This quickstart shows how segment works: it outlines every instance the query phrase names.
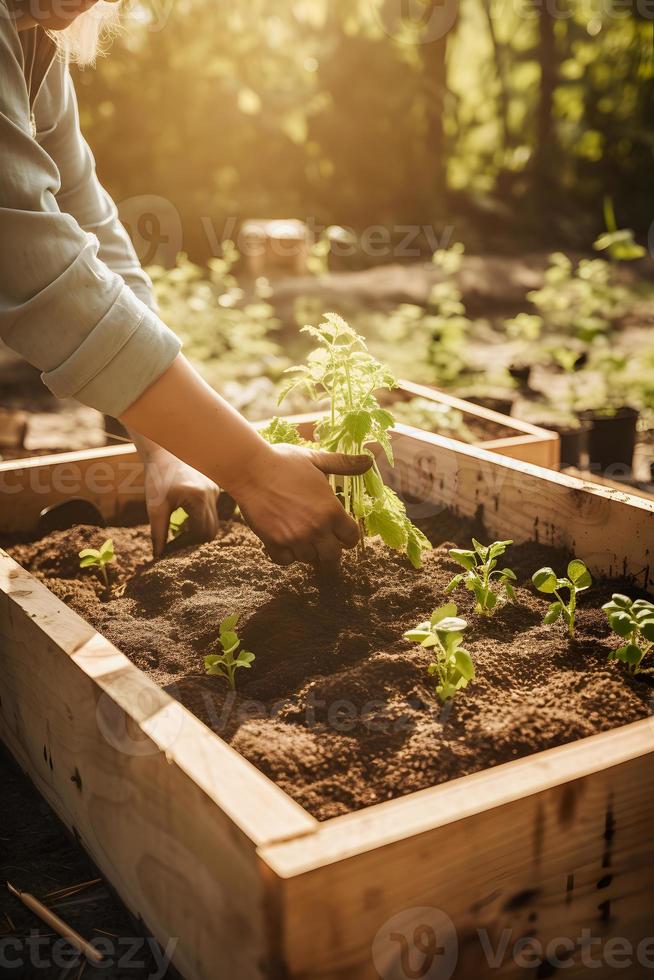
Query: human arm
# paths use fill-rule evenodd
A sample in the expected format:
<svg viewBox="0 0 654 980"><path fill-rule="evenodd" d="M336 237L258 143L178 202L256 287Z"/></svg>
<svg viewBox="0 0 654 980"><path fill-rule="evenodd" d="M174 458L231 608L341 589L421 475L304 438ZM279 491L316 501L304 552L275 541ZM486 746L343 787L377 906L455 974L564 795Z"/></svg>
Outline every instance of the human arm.
<svg viewBox="0 0 654 980"><path fill-rule="evenodd" d="M295 561L336 561L343 547L355 547L359 538L358 528L335 497L325 477L327 473L354 475L365 472L372 463L368 456L349 457L338 453L326 453L293 446L269 446L247 421L204 382L181 354L170 367L122 416L121 421L166 448L230 493L238 504L245 519L262 541L270 557L281 565Z"/></svg>
<svg viewBox="0 0 654 980"><path fill-rule="evenodd" d="M0 252L0 336L9 346L41 370L44 382L58 397L73 397L106 413L117 415L166 369L180 350L179 340L100 257L97 237L86 233L74 216L62 210L56 198L62 185L57 165L40 141L47 142L47 130L36 139L31 132L29 95L23 69L23 53L15 24L4 2L0 0L0 220L4 240ZM64 68L55 62L51 70Z"/></svg>
<svg viewBox="0 0 654 980"><path fill-rule="evenodd" d="M85 233L94 235L98 243L98 259L121 278L139 298L156 314L157 310L149 278L142 268L130 239L120 221L116 206L99 181L92 152L80 132L78 106L73 82L67 67L62 64L53 66L47 86L37 101L36 112L40 144L56 165L60 180L56 201L61 211L71 215ZM194 541L212 540L218 529L217 505L219 489L211 480L137 432L129 431L143 462L146 506L151 527L154 557L160 557L167 540L170 517L174 510L182 506L189 516L186 529Z"/></svg>

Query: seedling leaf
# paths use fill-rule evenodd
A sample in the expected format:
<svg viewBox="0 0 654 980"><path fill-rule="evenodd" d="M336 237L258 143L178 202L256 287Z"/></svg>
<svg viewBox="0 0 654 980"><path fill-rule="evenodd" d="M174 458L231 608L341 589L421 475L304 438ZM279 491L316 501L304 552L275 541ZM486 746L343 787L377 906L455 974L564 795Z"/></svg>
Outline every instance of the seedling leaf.
<svg viewBox="0 0 654 980"><path fill-rule="evenodd" d="M633 601L623 594L614 594L610 602L605 603L602 608L606 612L609 624L616 634L629 641L608 654L609 659L623 661L633 673L638 673L645 658L654 646L654 604L644 599Z"/></svg>
<svg viewBox="0 0 654 980"><path fill-rule="evenodd" d="M505 552L511 541L498 541L485 546L473 537L474 550L462 549L450 549L449 556L466 570L466 574L459 573L453 577L446 588L446 594L451 593L463 582L469 591L474 592L477 601L475 612L491 616L497 605L499 595L503 591L507 601L515 601L516 595L510 582L516 580L516 575L510 568L496 569L497 557Z"/></svg>
<svg viewBox="0 0 654 980"><path fill-rule="evenodd" d="M545 567L535 572L532 578L533 583L539 591L547 594L551 594L555 592L557 587L558 581L556 574L552 568Z"/></svg>
<svg viewBox="0 0 654 980"><path fill-rule="evenodd" d="M457 615L457 607L455 603L448 603L434 610L429 620L406 632L403 636L412 642L418 642L423 647L432 650L433 661L428 665L428 673L436 678L435 693L444 702L452 697L474 677L475 671L473 660L468 651L464 650L461 646L463 632L467 627L466 621Z"/></svg>

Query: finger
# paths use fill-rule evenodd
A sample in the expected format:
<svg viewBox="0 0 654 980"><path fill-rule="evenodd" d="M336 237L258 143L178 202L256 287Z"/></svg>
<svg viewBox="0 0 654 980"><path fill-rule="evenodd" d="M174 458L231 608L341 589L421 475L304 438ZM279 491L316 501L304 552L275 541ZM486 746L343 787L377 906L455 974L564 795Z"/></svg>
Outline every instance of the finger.
<svg viewBox="0 0 654 980"><path fill-rule="evenodd" d="M319 557L316 547L310 543L305 543L294 546L293 553L296 559L301 562L309 564L313 564L317 562Z"/></svg>
<svg viewBox="0 0 654 980"><path fill-rule="evenodd" d="M365 454L357 455L351 455L343 453L333 452L314 451L311 455L311 461L320 471L326 474L352 476L361 475L368 471L372 465L374 459L369 455Z"/></svg>
<svg viewBox="0 0 654 980"><path fill-rule="evenodd" d="M220 520L227 521L231 520L233 517L237 506L235 501L227 492L223 491L219 494L218 505L218 515Z"/></svg>
<svg viewBox="0 0 654 980"><path fill-rule="evenodd" d="M296 560L293 553L289 549L270 544L266 546L266 551L270 559L276 564L283 566L287 566L291 564Z"/></svg>
<svg viewBox="0 0 654 980"><path fill-rule="evenodd" d="M153 553L154 558L158 559L162 554L167 541L170 517L173 508L166 504L164 504L150 510L148 515L150 522Z"/></svg>
<svg viewBox="0 0 654 980"><path fill-rule="evenodd" d="M331 534L318 539L316 543L316 548L319 562L323 565L337 565L340 560L343 544Z"/></svg>
<svg viewBox="0 0 654 980"><path fill-rule="evenodd" d="M204 498L186 502L185 507L189 515L188 524L188 531L194 541L211 541L216 536L218 529L218 520L214 497Z"/></svg>
<svg viewBox="0 0 654 980"><path fill-rule="evenodd" d="M332 521L332 529L335 536L346 548L350 549L356 547L360 540L360 529L356 522L350 517L346 513L341 507L340 512L336 513Z"/></svg>

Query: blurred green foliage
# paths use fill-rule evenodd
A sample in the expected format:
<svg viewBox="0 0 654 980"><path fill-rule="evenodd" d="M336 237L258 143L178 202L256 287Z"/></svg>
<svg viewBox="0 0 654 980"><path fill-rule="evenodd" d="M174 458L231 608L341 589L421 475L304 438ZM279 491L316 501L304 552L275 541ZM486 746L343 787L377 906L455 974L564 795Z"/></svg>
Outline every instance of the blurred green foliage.
<svg viewBox="0 0 654 980"><path fill-rule="evenodd" d="M183 342L185 354L198 368L207 382L217 389L222 389L231 379L277 378L289 364L274 336L279 324L272 307L266 300L267 286L266 280L257 282L251 295L247 297L230 270L238 257L232 243L228 241L223 244L223 257L210 259L206 270L194 264L183 254L179 256L175 268L168 270L151 265L148 270L161 316Z"/></svg>
<svg viewBox="0 0 654 980"><path fill-rule="evenodd" d="M124 31L114 42L110 56L78 76L82 121L105 184L118 201L142 194L158 194L171 202L183 219L183 247L197 262L217 253L211 238L232 237L227 218L293 216L360 228L373 224L452 222L472 246L493 236L516 234L586 245L600 230L602 196L614 198L620 222L643 234L651 218L651 166L654 99L652 24L636 6L616 0L543 0L459 0L419 0L426 26L401 18L407 5L399 0L236 0L228 5L204 0L127 0Z"/></svg>

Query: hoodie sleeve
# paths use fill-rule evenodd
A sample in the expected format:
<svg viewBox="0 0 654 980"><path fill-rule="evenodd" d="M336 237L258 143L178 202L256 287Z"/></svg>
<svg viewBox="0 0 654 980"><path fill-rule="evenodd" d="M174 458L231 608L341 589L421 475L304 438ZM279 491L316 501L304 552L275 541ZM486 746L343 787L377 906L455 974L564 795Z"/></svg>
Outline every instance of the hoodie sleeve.
<svg viewBox="0 0 654 980"><path fill-rule="evenodd" d="M92 157L79 132L76 107L67 70L60 62L53 63L54 85L48 77L45 95L52 100L49 110L50 124L35 138L32 134L29 100L22 64L22 49L13 20L0 0L0 301L0 335L5 343L42 371L43 381L57 397L73 397L112 416L119 416L166 370L180 351L180 342L147 304L151 302L149 285L115 212L115 207L97 181Z"/></svg>

